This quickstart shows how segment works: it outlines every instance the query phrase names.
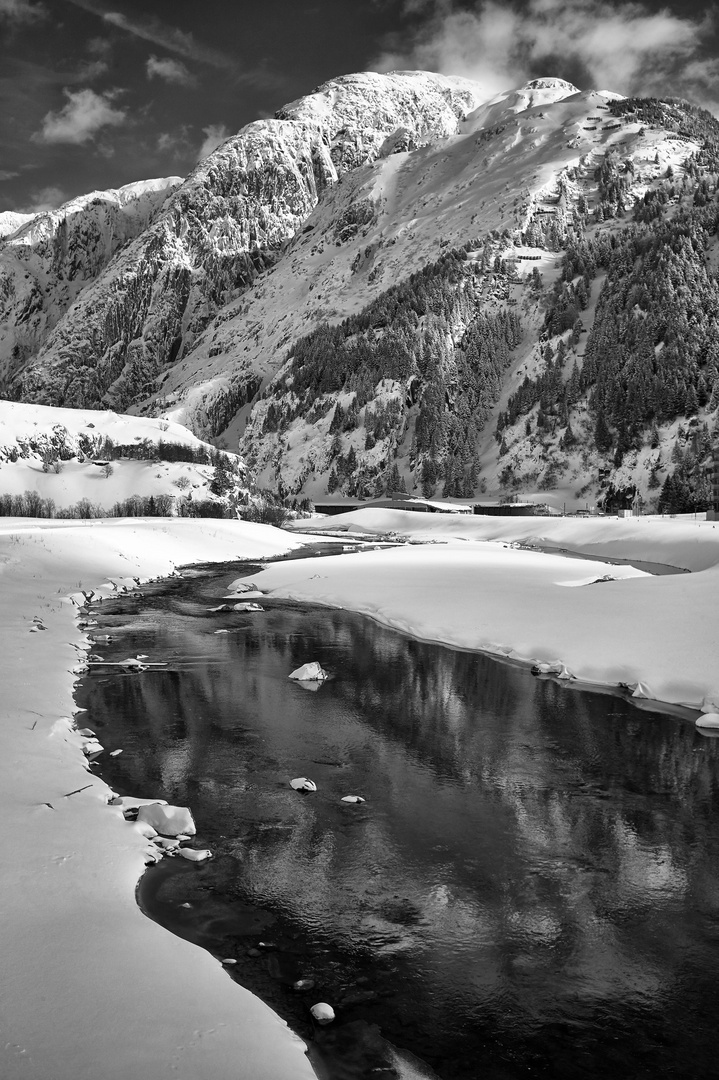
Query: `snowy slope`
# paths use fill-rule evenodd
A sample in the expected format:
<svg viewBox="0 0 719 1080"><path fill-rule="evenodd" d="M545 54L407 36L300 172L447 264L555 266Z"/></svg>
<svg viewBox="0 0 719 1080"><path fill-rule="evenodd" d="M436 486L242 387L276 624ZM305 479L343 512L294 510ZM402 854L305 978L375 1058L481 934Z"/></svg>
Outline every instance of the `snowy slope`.
<svg viewBox="0 0 719 1080"><path fill-rule="evenodd" d="M9 236L33 218L34 214L26 214L10 211L0 212L0 240Z"/></svg>
<svg viewBox="0 0 719 1080"><path fill-rule="evenodd" d="M0 245L0 378L12 375L43 343L49 332L86 287L102 272L118 250L145 230L168 194L181 183L179 176L133 183L115 190L96 191L69 201L56 210L33 215L4 214L0 223L0 235L6 234L5 244Z"/></svg>
<svg viewBox="0 0 719 1080"><path fill-rule="evenodd" d="M455 131L459 120L482 99L482 89L469 82L426 73L406 72L387 75L367 73L332 80L313 94L280 110L278 119L256 121L222 144L175 192L151 226L117 258L50 335L21 381L21 396L46 403L80 406L101 401L122 409L145 395L163 369L188 355L213 315L249 285L256 274L270 264L315 206L321 194L343 174L378 155L390 136L411 147ZM217 403L210 426L221 431L248 393L247 380L231 380L227 401Z"/></svg>
<svg viewBox="0 0 719 1080"><path fill-rule="evenodd" d="M33 492L44 500L52 500L58 514L86 499L96 508L109 512L115 504L137 496L144 498L170 496L173 501L215 499L208 488L215 470L206 460L214 449L179 424L159 419L119 415L112 412L67 409L0 401L0 496L21 496L26 492ZM161 444L183 447L205 461L162 460L168 455ZM108 439L117 447L131 447L119 457L108 449ZM245 477L244 463L230 455L239 476ZM141 454L137 459L127 456L134 452Z"/></svg>
<svg viewBox="0 0 719 1080"><path fill-rule="evenodd" d="M272 378L279 355L292 356L292 342L322 321L335 322L362 309L385 290L450 249L471 241L495 255L516 259L520 279L536 266L548 287L557 279L560 256L555 251L525 246L518 238L535 219L560 219L571 229L580 197L591 207L598 201L595 167L613 150L636 164L628 199L640 198L671 166L675 168L699 144L676 141L660 128L646 131L640 123L595 121L615 94L577 91L569 84L544 79L550 86L537 90L533 84L488 103L466 119L459 134L432 147L378 161L354 173L324 198L280 264L236 304L227 308L194 353L190 371L174 370L164 385L176 387L177 403L167 412L197 430L205 430L211 413L207 406L237 364ZM267 483L278 468L287 487L317 496L327 492L330 410L325 422L300 417L271 436L262 428L272 397L257 402L245 433L246 409L228 431L230 446L237 437ZM524 285L505 284L492 294L491 284L484 302L485 311L516 304L526 333L506 380L503 401L523 377L540 369L545 299L531 299ZM503 494L499 474L508 461L498 461L492 422L485 427L483 475L491 493ZM338 246L335 228L353 206L372 205L373 220ZM569 478L558 504L578 502L575 493L585 481ZM590 327L599 288L597 283L584 322ZM540 461L534 467L533 491L545 462ZM531 473L530 462L517 461L517 471ZM361 431L355 447L362 460L364 437ZM450 328L459 341L465 326ZM207 357L199 372L195 362Z"/></svg>

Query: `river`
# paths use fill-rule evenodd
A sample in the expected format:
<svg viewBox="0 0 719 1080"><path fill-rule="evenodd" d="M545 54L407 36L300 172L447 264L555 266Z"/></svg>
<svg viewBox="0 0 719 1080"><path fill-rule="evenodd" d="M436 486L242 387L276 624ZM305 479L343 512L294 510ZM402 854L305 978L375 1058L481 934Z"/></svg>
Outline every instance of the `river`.
<svg viewBox="0 0 719 1080"><path fill-rule="evenodd" d="M96 632L114 639L94 646L107 662L142 653L167 666L132 675L98 663L81 682L76 697L105 748L97 769L117 793L163 798L192 808L201 845L212 848L214 860L200 866L169 859L146 872L137 895L146 913L233 964L227 972L263 998L310 1042L318 1074L336 1080L393 1075L393 1045L414 1056L443 1080L602 1077L710 1077L716 1072L714 997L719 966L719 743L698 733L688 717L641 710L620 696L576 690L489 657L412 640L350 613L263 598L260 613L215 612L229 581L243 573L261 585L260 567L207 567L95 606ZM313 692L287 678L289 671L315 659L333 676ZM318 1000L332 1003L338 1019L325 1030L312 1025L308 1008ZM318 792L302 796L288 782L299 775L314 779ZM362 795L364 804L344 804L347 794Z"/></svg>

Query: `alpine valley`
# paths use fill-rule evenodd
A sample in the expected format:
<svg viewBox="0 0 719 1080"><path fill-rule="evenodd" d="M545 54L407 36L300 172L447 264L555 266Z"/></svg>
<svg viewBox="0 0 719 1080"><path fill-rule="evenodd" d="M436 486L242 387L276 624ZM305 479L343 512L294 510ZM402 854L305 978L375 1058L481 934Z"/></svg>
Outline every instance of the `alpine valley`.
<svg viewBox="0 0 719 1080"><path fill-rule="evenodd" d="M343 75L229 138L190 174L80 197L49 213L0 215L0 390L15 403L138 414L184 425L200 439L242 454L260 486L299 502L334 495L370 497L401 490L451 498L533 496L558 504L625 505L633 496L646 508L682 511L707 508L714 415L719 404L719 123L712 115L684 101L628 98L606 90L581 91L559 78L538 79L489 101L480 84L426 72Z"/></svg>

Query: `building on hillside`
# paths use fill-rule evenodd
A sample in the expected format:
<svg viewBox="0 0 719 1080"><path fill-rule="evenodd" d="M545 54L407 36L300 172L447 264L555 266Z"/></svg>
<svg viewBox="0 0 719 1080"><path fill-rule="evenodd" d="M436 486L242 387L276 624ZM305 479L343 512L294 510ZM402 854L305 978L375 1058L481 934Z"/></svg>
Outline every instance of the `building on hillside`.
<svg viewBox="0 0 719 1080"><path fill-rule="evenodd" d="M461 504L436 500L428 500L400 492L391 492L386 497L370 500L348 500L340 499L314 503L314 511L321 514L334 515L351 512L362 508L401 510L430 513L472 514L472 508L471 504Z"/></svg>
<svg viewBox="0 0 719 1080"><path fill-rule="evenodd" d="M528 502L513 502L509 503L475 503L472 511L476 515L499 516L544 516L558 513L546 504L540 504Z"/></svg>

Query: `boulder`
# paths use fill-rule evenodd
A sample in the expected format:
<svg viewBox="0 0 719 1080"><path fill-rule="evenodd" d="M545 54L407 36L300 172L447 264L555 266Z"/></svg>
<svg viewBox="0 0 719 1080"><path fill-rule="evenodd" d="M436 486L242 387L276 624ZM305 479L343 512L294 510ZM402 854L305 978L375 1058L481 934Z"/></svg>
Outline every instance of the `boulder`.
<svg viewBox="0 0 719 1080"><path fill-rule="evenodd" d="M312 1016L318 1024L323 1025L331 1023L335 1018L335 1014L333 1008L328 1004L323 1001L312 1006L310 1011Z"/></svg>
<svg viewBox="0 0 719 1080"><path fill-rule="evenodd" d="M305 777L299 777L290 781L290 785L294 790L306 792L315 792L317 789L316 784L311 780Z"/></svg>
<svg viewBox="0 0 719 1080"><path fill-rule="evenodd" d="M341 801L345 803L357 804L366 802L363 797L356 795L348 795L343 797L342 797Z"/></svg>

